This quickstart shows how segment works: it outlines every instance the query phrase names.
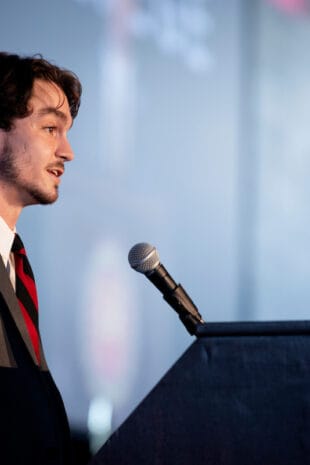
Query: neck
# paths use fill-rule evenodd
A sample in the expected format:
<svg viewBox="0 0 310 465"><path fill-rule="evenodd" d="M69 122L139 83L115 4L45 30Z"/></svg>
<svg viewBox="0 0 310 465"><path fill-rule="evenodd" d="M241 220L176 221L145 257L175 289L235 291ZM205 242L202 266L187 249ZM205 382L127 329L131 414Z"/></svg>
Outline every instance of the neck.
<svg viewBox="0 0 310 465"><path fill-rule="evenodd" d="M16 201L18 200L13 198L15 197L9 194L7 187L0 184L0 215L10 228L14 230L18 219L23 207Z"/></svg>

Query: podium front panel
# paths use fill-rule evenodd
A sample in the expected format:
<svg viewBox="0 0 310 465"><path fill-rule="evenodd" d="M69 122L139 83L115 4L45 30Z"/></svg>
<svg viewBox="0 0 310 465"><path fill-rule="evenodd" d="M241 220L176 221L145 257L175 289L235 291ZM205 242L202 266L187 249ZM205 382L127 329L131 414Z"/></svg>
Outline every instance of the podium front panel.
<svg viewBox="0 0 310 465"><path fill-rule="evenodd" d="M270 322L266 323L227 323L202 325L197 339L114 434L91 461L91 465L276 465L304 465L310 462L310 322Z"/></svg>

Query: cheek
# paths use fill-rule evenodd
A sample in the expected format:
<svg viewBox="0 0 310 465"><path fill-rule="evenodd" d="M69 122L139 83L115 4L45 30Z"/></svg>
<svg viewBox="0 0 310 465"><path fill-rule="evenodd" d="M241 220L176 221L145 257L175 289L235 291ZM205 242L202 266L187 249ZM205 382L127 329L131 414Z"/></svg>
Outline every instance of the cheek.
<svg viewBox="0 0 310 465"><path fill-rule="evenodd" d="M26 154L28 151L29 150L27 142L24 142L21 148L21 152L22 154Z"/></svg>
<svg viewBox="0 0 310 465"><path fill-rule="evenodd" d="M12 154L15 160L18 165L25 163L25 162L28 157L28 145L27 141L19 137L20 138L13 139L11 142L10 149L11 147Z"/></svg>
<svg viewBox="0 0 310 465"><path fill-rule="evenodd" d="M46 144L44 145L38 141L34 141L30 142L26 140L20 148L19 156L21 157L22 163L33 166L42 164L47 157L48 156L48 152L46 148Z"/></svg>

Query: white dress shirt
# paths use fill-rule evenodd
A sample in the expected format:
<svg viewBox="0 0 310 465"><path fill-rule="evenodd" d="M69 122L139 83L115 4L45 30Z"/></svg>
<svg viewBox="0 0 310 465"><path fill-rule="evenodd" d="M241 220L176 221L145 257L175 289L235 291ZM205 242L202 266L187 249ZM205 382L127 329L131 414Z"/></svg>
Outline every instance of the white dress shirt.
<svg viewBox="0 0 310 465"><path fill-rule="evenodd" d="M10 279L14 288L15 288L15 272L14 257L11 250L15 235L15 227L13 231L3 219L0 215L0 254L7 270L9 274Z"/></svg>

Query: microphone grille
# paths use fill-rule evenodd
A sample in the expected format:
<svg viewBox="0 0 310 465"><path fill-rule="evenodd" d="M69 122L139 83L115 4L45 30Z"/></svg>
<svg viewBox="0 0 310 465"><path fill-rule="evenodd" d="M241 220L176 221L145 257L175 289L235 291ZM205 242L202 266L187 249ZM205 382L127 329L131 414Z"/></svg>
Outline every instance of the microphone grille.
<svg viewBox="0 0 310 465"><path fill-rule="evenodd" d="M152 271L158 266L160 262L159 255L155 247L147 243L139 243L134 246L130 249L128 256L128 260L131 267L140 273L147 274Z"/></svg>

